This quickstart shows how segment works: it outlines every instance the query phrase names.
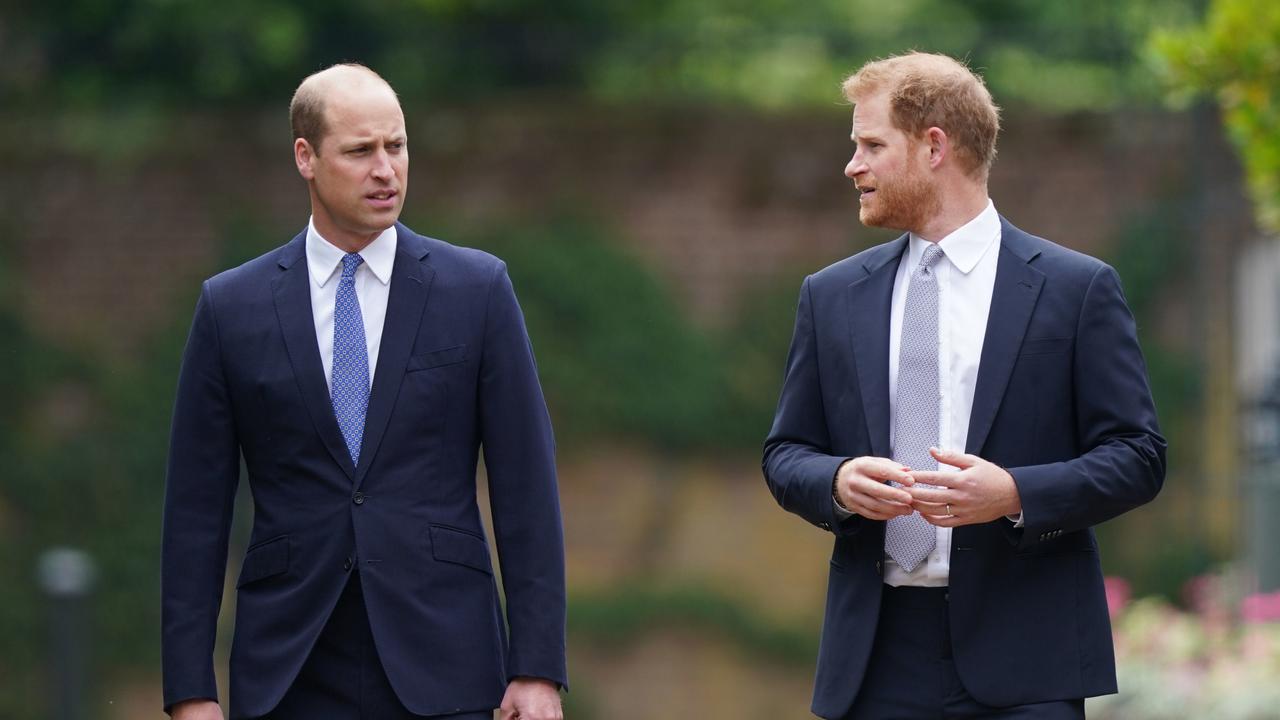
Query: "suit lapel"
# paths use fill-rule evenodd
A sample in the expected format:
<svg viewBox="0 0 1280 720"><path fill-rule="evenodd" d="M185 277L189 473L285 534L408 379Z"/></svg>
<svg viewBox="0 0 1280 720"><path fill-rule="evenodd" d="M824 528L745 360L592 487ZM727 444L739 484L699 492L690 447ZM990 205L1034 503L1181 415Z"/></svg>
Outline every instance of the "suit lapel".
<svg viewBox="0 0 1280 720"><path fill-rule="evenodd" d="M354 480L357 487L361 485L376 454L396 401L408 358L413 348L434 276L434 270L424 262L429 250L425 241L401 224L397 223L397 250L393 267L384 326L365 424L359 464L355 471Z"/></svg>
<svg viewBox="0 0 1280 720"><path fill-rule="evenodd" d="M283 248L279 261L282 271L272 281L274 304L296 380L316 430L331 455L349 477L354 478L355 470L334 414L316 338L316 327L311 304L309 271L305 259L305 231Z"/></svg>
<svg viewBox="0 0 1280 720"><path fill-rule="evenodd" d="M1002 232L998 262L986 333L983 344L967 436L966 452L980 455L1001 403L1045 278L1044 274L1029 264L1039 253L1031 237L1019 230L1002 217Z"/></svg>
<svg viewBox="0 0 1280 720"><path fill-rule="evenodd" d="M889 342L891 303L897 267L908 243L905 235L887 244L865 261L863 267L866 275L850 285L848 290L850 331L860 394L873 454L882 457L890 457L889 376Z"/></svg>

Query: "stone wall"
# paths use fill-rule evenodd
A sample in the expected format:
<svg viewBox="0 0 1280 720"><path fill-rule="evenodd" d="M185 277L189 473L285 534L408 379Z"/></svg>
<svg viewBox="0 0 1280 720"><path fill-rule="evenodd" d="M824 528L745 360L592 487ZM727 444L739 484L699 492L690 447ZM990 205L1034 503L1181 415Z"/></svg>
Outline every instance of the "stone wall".
<svg viewBox="0 0 1280 720"><path fill-rule="evenodd" d="M669 279L695 317L713 325L732 315L745 292L782 275L797 285L803 274L892 234L859 227L856 193L842 171L851 149L846 109L802 115L760 115L726 111L544 105L409 109L412 161L405 217L423 234L436 234L439 217L451 226L484 225L500 220L534 220L552 213L580 213L600 219ZM229 218L250 218L284 241L306 223L307 194L293 166L283 111L174 118L125 151L114 152L112 132L78 136L90 122L64 123L47 144L13 149L0 172L0 220L18 239L27 313L51 337L125 352L160 319L171 315L173 298L193 298L193 282L217 269L215 241L235 227ZM1215 197L1206 212L1206 242L1222 247L1249 225L1235 167L1215 127L1197 130L1185 115L1136 114L1053 119L1015 114L1008 118L990 187L999 210L1022 228L1087 252L1101 252L1131 214L1156 204L1170 186L1201 186ZM34 119L0 119L15 134L41 131Z"/></svg>

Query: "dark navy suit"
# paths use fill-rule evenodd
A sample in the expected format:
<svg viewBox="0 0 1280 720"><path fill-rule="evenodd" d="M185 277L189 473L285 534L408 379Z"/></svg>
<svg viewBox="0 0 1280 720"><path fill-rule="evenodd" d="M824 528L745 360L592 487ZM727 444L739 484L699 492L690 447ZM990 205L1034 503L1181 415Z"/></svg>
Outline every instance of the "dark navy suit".
<svg viewBox="0 0 1280 720"><path fill-rule="evenodd" d="M952 653L963 688L984 705L1002 707L1116 692L1112 638L1093 526L1153 499L1164 481L1166 443L1160 434L1132 319L1113 269L1101 262L1020 231L1004 219L993 294L965 449L1009 470L1021 496L1025 526L1019 529L1006 519L953 530L948 588ZM848 458L867 455L891 458L888 384L890 307L895 275L908 239L904 236L830 266L804 280L778 411L764 449L764 475L780 506L835 534L812 710L822 718L841 718L851 709L867 669L881 607L885 523L855 516L842 522L835 517L831 489L837 468Z"/></svg>
<svg viewBox="0 0 1280 720"><path fill-rule="evenodd" d="M509 679L520 674L566 683L564 564L552 432L525 327L504 263L489 255L420 236L397 223L398 241L378 362L373 379L359 463L353 467L328 395L311 308L304 231L285 246L204 282L184 357L174 413L165 502L162 574L164 699L166 707L185 698L216 698L212 658L234 498L243 455L255 507L251 541L237 583L236 627L231 657L231 716L252 717L269 712L289 689L355 569L385 675L405 708L420 716L497 708ZM483 446L495 535L507 602L504 619L476 498L476 461Z"/></svg>

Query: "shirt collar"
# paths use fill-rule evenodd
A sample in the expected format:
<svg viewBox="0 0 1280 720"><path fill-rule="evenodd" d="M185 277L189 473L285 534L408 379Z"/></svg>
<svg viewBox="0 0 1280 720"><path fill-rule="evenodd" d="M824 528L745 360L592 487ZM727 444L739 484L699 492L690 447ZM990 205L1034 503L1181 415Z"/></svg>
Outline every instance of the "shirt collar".
<svg viewBox="0 0 1280 720"><path fill-rule="evenodd" d="M324 287L337 272L346 253L323 238L316 229L313 217L309 222L305 244L307 261L313 280L319 287ZM394 224L382 232L367 246L359 253L375 277L384 285L389 283L397 246L397 236Z"/></svg>
<svg viewBox="0 0 1280 720"><path fill-rule="evenodd" d="M1000 220L992 202L989 198L986 207L973 219L940 240L938 244L947 259L964 274L969 274L1000 237ZM910 237L909 254L909 267L913 267L918 263L930 242L912 233Z"/></svg>

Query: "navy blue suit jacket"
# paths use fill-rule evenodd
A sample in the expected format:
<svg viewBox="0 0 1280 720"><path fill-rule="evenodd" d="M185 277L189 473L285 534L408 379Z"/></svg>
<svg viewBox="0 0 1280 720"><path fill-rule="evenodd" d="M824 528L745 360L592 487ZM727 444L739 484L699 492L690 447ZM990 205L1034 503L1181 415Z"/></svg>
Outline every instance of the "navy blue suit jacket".
<svg viewBox="0 0 1280 720"><path fill-rule="evenodd" d="M997 707L1116 692L1112 638L1093 526L1153 499L1164 481L1166 443L1160 434L1132 319L1114 271L1104 263L1020 231L1003 219L995 284L965 449L1010 471L1021 495L1025 526L1017 529L1007 520L956 528L952 537L949 593L955 663L966 689L979 701ZM890 306L895 274L908 240L905 236L834 264L804 280L778 411L765 445L763 466L766 482L781 506L835 535L813 705L814 713L832 719L848 713L864 675L876 628L882 590L884 523L855 516L840 523L833 510L832 485L837 468L848 458L867 455L891 457L888 385Z"/></svg>
<svg viewBox="0 0 1280 720"><path fill-rule="evenodd" d="M497 707L510 677L526 674L565 683L565 590L563 548L552 433L521 311L503 263L490 255L420 236L400 225L381 346L372 386L359 465L353 466L332 409L316 340L303 232L289 244L204 282L183 360L174 413L164 508L162 575L162 639L165 706L187 698L216 698L212 655L224 578L233 503L243 457L255 507L252 536L237 583L236 625L231 657L231 717L257 716L272 709L295 678L357 562L373 635L389 680L408 710L426 715ZM477 455L483 446L495 535L507 602L505 624L476 497Z"/></svg>

